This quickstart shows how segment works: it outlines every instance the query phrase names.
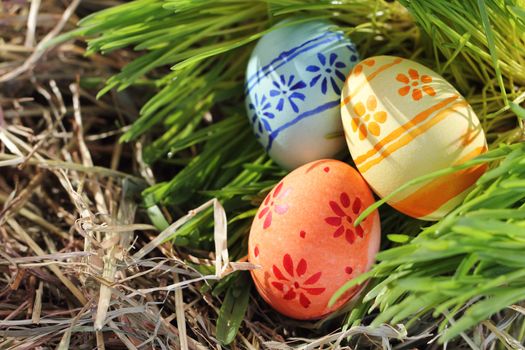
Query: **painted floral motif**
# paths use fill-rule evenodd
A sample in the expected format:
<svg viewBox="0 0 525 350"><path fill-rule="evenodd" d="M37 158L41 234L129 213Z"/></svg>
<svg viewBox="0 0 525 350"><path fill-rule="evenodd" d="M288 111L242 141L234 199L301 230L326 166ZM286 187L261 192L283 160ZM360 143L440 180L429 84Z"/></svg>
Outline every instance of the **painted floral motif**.
<svg viewBox="0 0 525 350"><path fill-rule="evenodd" d="M297 298L299 302L304 308L308 308L310 306L311 302L307 295L321 295L326 289L314 286L320 279L322 274L321 272L317 272L306 277L306 273L308 268L307 263L305 259L300 259L294 270L294 262L289 254L285 254L283 258L283 270L273 264L273 274L277 280L272 282L271 283L274 288L283 293L283 298L286 300L293 300Z"/></svg>
<svg viewBox="0 0 525 350"><path fill-rule="evenodd" d="M341 92L339 85L336 79L340 79L341 83L345 81L345 74L340 69L346 68L346 64L339 60L336 53L331 53L327 59L322 53L318 53L317 57L319 61L319 65L311 65L307 66L306 71L317 74L309 81L309 86L311 87L315 86L320 81L321 93L326 94L328 90L328 81L336 94L340 94Z"/></svg>
<svg viewBox="0 0 525 350"><path fill-rule="evenodd" d="M360 140L364 140L369 133L375 136L379 136L381 131L380 125L386 121L387 117L387 113L384 111L377 111L377 98L371 94L366 101L366 107L360 100L354 107L354 111L357 116L352 118L352 128L354 132L358 131Z"/></svg>
<svg viewBox="0 0 525 350"><path fill-rule="evenodd" d="M287 213L289 207L288 204L282 204L281 202L289 193L290 189L283 189L283 184L281 181L275 188L272 193L268 194L264 202L264 206L257 216L261 220L264 216L263 229L267 229L271 225L272 221L273 213L280 215Z"/></svg>
<svg viewBox="0 0 525 350"><path fill-rule="evenodd" d="M353 63L357 62L358 58L358 55L356 47L353 43L351 44L347 44L345 47L351 52L350 59L349 59L351 63Z"/></svg>
<svg viewBox="0 0 525 350"><path fill-rule="evenodd" d="M275 88L275 89L270 90L270 97L278 97L278 101L276 106L276 110L283 111L286 102L287 100L294 112L299 113L299 108L294 100L299 100L304 101L305 95L297 91L305 88L306 84L302 81L294 82L295 77L293 74L288 77L287 81L284 75L280 75L280 80L272 82Z"/></svg>
<svg viewBox="0 0 525 350"><path fill-rule="evenodd" d="M423 96L423 92L431 96L435 96L436 94L435 90L429 85L424 85L432 82L432 77L425 75L420 76L417 70L413 69L408 69L408 76L401 73L397 75L396 80L406 85L402 87L397 91L401 96L405 96L409 94L412 89L412 99L416 101L421 99Z"/></svg>
<svg viewBox="0 0 525 350"><path fill-rule="evenodd" d="M275 115L270 112L271 104L263 93L262 98L259 99L257 92L254 96L253 103L249 103L249 109L254 112L251 119L255 132L257 139L263 132L263 127L267 132L271 132L271 127L267 119L274 119Z"/></svg>
<svg viewBox="0 0 525 350"><path fill-rule="evenodd" d="M328 202L335 216L325 218L325 222L330 225L336 227L336 229L333 234L334 239L343 235L344 235L346 240L351 244L353 244L357 236L362 238L364 234L363 228L359 225L356 227L353 226L353 220L351 216L352 212L355 218L360 212L362 208L362 202L357 196L352 203L348 195L344 192L340 194L340 203L333 201Z"/></svg>

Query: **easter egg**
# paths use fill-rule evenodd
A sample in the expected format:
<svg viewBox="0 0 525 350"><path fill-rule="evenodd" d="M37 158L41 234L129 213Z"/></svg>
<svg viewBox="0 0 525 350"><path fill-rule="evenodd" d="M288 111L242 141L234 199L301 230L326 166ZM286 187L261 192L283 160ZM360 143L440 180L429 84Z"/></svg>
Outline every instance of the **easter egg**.
<svg viewBox="0 0 525 350"><path fill-rule="evenodd" d="M277 24L275 28L259 40L250 57L246 72L245 92L247 113L257 139L276 163L287 169L292 169L311 161L333 156L344 148L343 127L340 119L339 102L341 90L346 76L358 60L358 55L354 44L347 38L331 23L324 21L312 21L291 25L289 20Z"/></svg>
<svg viewBox="0 0 525 350"><path fill-rule="evenodd" d="M249 261L257 266L251 273L257 289L262 298L280 313L296 319L316 319L335 311L359 292L359 286L348 291L331 307L327 306L330 298L344 283L368 270L373 263L380 244L380 220L376 210L355 228L353 223L363 210L375 201L365 181L355 169L345 163L334 160L319 160L301 166L283 178L266 197L258 210L251 227L249 239Z"/></svg>
<svg viewBox="0 0 525 350"><path fill-rule="evenodd" d="M442 77L428 68L411 60L389 56L378 56L366 59L354 67L344 86L341 98L341 114L348 146L357 168L375 192L381 197L387 196L407 182L421 176L465 162L487 151L486 140L478 118L472 108L456 89ZM388 203L398 210L413 217L426 220L438 220L463 201L471 187L487 168L483 164L462 170L417 184L393 196Z"/></svg>

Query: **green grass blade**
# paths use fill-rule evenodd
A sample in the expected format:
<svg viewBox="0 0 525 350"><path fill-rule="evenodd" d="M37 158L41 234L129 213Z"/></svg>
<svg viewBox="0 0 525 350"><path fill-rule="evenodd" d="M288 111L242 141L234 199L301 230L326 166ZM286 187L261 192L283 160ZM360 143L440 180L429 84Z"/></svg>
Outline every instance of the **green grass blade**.
<svg viewBox="0 0 525 350"><path fill-rule="evenodd" d="M241 273L233 284L229 287L219 312L219 316L217 322L217 329L216 334L217 338L222 344L227 345L231 343L234 339L244 318L248 305L251 286L251 282L248 273Z"/></svg>

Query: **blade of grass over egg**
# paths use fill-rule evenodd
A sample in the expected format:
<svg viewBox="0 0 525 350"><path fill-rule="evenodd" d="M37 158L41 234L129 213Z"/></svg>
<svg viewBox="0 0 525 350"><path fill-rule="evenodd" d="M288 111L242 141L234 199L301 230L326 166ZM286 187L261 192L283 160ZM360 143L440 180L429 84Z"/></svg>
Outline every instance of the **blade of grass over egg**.
<svg viewBox="0 0 525 350"><path fill-rule="evenodd" d="M375 210L399 193L415 185L444 175L451 174L460 170L472 167L473 166L500 159L505 158L507 150L503 148L499 148L486 153L464 163L460 165L451 167L433 172L409 181L394 191L372 205L363 211L354 222L354 227L356 227L369 215Z"/></svg>
<svg viewBox="0 0 525 350"><path fill-rule="evenodd" d="M422 310L433 311L434 317L444 314L448 315L439 327L444 332L439 342L448 341L502 309L522 299L525 292L524 272L525 262L522 257L525 246L523 238L525 225L522 207L525 200L525 192L520 188L501 190L502 183L514 177L525 177L525 169L508 165L525 160L525 145L517 144L510 147L502 147L508 157L496 167L486 173L486 180L477 182L475 190L479 194L466 200L456 211L465 214L448 216L448 225L439 222L427 228L417 237L400 247L391 248L378 254L379 263L367 275L384 280L368 293L365 299L379 305L381 312L374 320L375 325L382 322L398 322L404 319L410 319L409 324L415 322L413 316L420 314ZM350 286L356 284L353 279L335 294L340 295ZM457 319L453 324L449 324L449 318ZM502 158L500 153L494 160ZM470 300L479 300L473 304ZM465 309L465 314L459 312Z"/></svg>
<svg viewBox="0 0 525 350"><path fill-rule="evenodd" d="M329 301L328 306L330 307L334 305L337 301L340 297L341 298L344 293L351 288L356 286L364 282L369 278L373 276L373 273L369 271L364 273L353 279L345 283L340 289L335 292Z"/></svg>

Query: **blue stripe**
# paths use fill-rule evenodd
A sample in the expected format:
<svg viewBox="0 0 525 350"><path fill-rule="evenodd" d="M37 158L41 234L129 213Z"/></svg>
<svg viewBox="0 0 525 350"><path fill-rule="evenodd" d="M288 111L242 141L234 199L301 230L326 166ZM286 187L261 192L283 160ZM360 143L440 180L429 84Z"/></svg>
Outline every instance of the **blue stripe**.
<svg viewBox="0 0 525 350"><path fill-rule="evenodd" d="M245 87L262 72L281 60L286 58L287 56L292 54L297 50L326 36L332 34L332 32L326 32L321 35L314 38L305 42L298 46L291 49L290 50L281 52L277 57L268 64L260 69L254 74L252 74L252 76L248 78L245 84Z"/></svg>
<svg viewBox="0 0 525 350"><path fill-rule="evenodd" d="M321 105L309 111L304 112L300 114L294 119L282 125L270 133L269 138L268 144L266 148L267 153L271 148L273 141L278 135L280 133L301 120L315 115L320 113L324 111L340 105L340 99L329 102L323 105Z"/></svg>
<svg viewBox="0 0 525 350"><path fill-rule="evenodd" d="M309 46L301 49L290 54L290 52L283 52L280 56L275 59L269 64L265 66L249 79L251 80L256 79L256 80L251 86L247 86L249 81L245 84L246 94L248 94L255 85L260 82L261 79L269 75L273 71L274 71L290 61L302 53L323 45L340 39L340 33L330 32L326 34L333 34L333 36L326 38L326 39ZM285 60L278 65L272 66L274 62L278 62L280 60ZM301 47L305 44L309 42L305 42ZM268 70L265 72L263 71ZM263 74L260 76L258 75Z"/></svg>

